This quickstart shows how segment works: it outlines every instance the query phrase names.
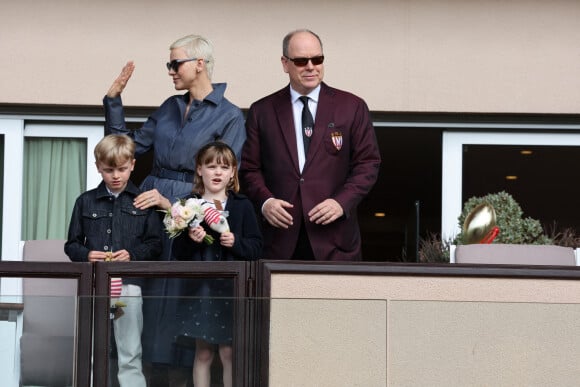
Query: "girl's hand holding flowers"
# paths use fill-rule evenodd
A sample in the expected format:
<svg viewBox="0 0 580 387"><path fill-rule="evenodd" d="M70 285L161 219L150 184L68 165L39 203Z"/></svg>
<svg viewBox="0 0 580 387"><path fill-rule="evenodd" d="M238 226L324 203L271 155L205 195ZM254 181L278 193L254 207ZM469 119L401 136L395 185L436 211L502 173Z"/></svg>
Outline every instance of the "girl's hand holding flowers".
<svg viewBox="0 0 580 387"><path fill-rule="evenodd" d="M200 243L208 236L205 230L201 225L198 225L194 227L190 227L188 233L190 238L195 242Z"/></svg>
<svg viewBox="0 0 580 387"><path fill-rule="evenodd" d="M194 237L199 238L198 232L191 232L191 229L198 229L199 226L204 234L200 241L204 241L207 244L212 244L214 240L212 236L206 233L200 225L203 220L215 231L220 232L221 230L216 228L214 223L218 222L223 229L224 221L227 229L227 222L224 216L214 209L212 213L217 213L217 216L212 217L208 217L207 204L203 199L195 198L181 199L171 205L170 209L163 211L165 215L163 222L167 233L169 234L169 238L174 238L181 234L187 228L189 228L188 234L192 240L197 241ZM218 221L223 218L221 222Z"/></svg>

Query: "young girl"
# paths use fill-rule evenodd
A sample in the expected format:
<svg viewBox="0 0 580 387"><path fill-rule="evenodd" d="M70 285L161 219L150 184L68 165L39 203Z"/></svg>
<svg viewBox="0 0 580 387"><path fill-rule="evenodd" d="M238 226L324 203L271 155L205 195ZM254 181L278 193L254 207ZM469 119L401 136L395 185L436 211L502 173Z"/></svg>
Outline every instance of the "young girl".
<svg viewBox="0 0 580 387"><path fill-rule="evenodd" d="M230 231L219 234L209 228L205 222L174 239L172 251L177 260L213 261L255 260L260 257L262 246L262 237L252 203L244 196L238 194L239 187L237 161L233 150L224 142L212 142L201 148L196 157L196 173L194 183L194 197L200 197L220 210L227 210L227 219ZM195 387L210 387L210 369L214 356L214 348L217 346L223 369L223 387L231 387L232 383L233 289L231 280L219 279L205 280L197 281L195 299L183 299L176 321L181 325L178 340L185 338L195 339L195 354L193 368L193 379ZM204 243L204 239L207 234L212 235L215 241L211 244Z"/></svg>

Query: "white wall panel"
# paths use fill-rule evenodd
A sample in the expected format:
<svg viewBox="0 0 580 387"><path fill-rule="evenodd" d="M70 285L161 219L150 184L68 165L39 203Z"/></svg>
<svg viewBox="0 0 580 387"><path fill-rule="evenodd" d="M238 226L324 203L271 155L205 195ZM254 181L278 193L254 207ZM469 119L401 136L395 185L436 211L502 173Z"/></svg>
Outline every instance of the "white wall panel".
<svg viewBox="0 0 580 387"><path fill-rule="evenodd" d="M216 62L214 81L229 83L227 96L242 108L286 84L287 78L280 65L281 40L288 31L304 27L313 29L323 39L326 58L326 82L358 94L369 103L371 110L384 111L577 113L580 105L580 2L564 0L472 1L439 0L331 1L245 1L226 0L212 3L191 0L131 1L28 0L3 3L0 9L0 50L3 59L0 63L0 103L26 103L100 105L102 97L126 60L135 60L137 70L124 94L125 103L134 106L157 106L174 91L164 65L168 58L169 43L186 34L199 33L214 41Z"/></svg>

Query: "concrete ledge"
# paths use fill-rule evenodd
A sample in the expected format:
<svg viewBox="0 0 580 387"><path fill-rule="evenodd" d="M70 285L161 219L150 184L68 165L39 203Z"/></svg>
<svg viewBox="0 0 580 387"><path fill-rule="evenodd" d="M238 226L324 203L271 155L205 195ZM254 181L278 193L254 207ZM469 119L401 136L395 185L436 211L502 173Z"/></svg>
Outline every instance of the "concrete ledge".
<svg viewBox="0 0 580 387"><path fill-rule="evenodd" d="M574 249L566 247L550 245L529 245L507 244L472 244L468 245L458 245L455 249L455 263L499 264L547 265L555 265L576 266L576 259Z"/></svg>

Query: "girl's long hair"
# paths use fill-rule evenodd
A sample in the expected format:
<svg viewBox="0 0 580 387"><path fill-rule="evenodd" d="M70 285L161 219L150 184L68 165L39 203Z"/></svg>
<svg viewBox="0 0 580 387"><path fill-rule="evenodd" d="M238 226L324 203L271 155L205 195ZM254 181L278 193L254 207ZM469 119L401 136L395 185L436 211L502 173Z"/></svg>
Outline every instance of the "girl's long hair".
<svg viewBox="0 0 580 387"><path fill-rule="evenodd" d="M233 170L233 177L228 183L226 189L238 193L240 188L238 174L238 163L234 151L225 143L221 141L215 141L207 144L201 148L196 156L196 171L194 179L194 192L195 192L201 195L206 191L202 179L197 172L197 167L208 164L215 161L220 164L231 166Z"/></svg>

